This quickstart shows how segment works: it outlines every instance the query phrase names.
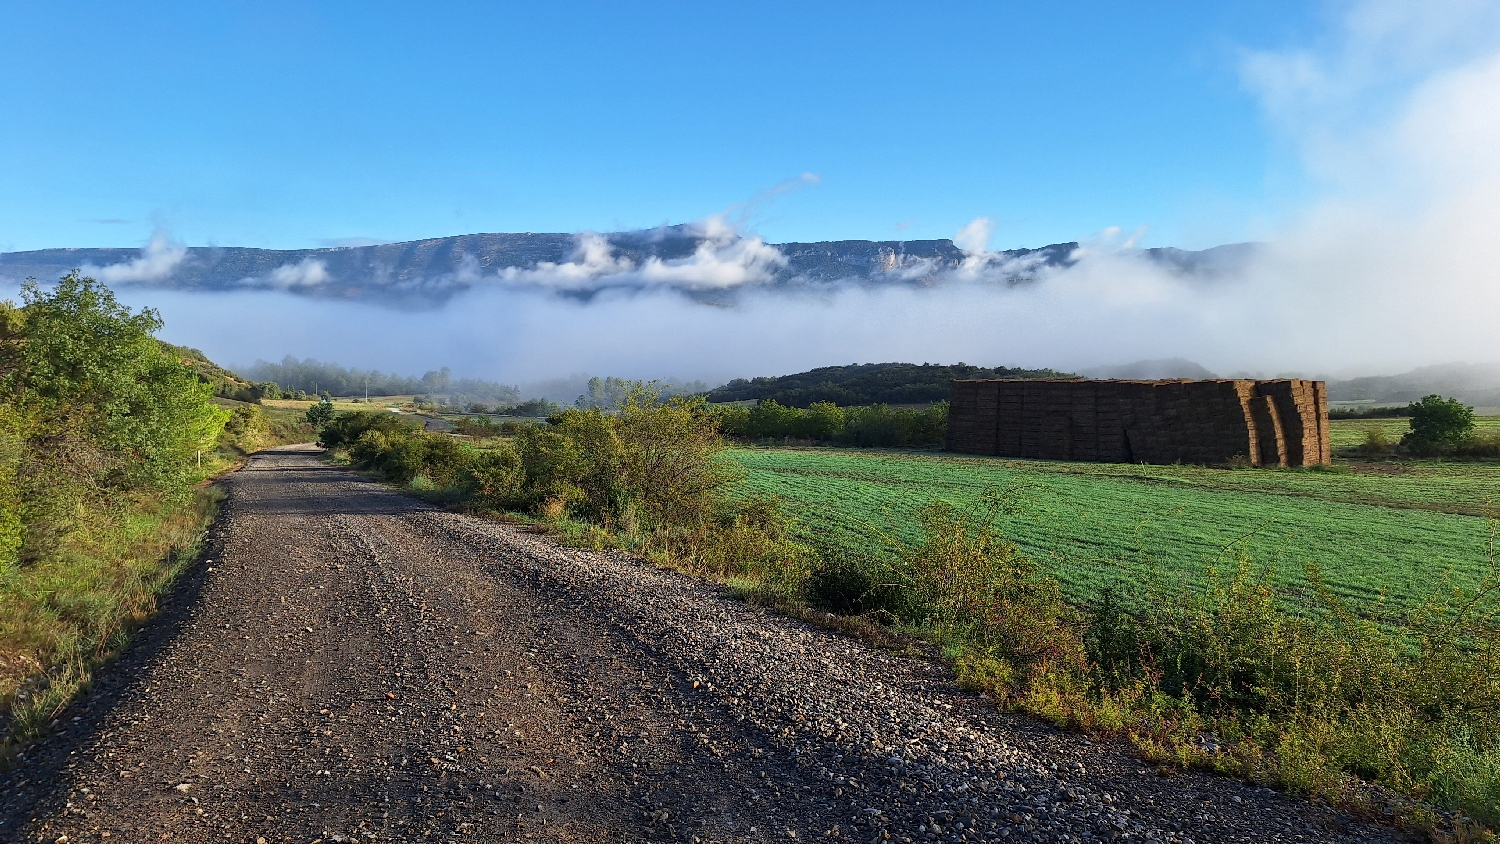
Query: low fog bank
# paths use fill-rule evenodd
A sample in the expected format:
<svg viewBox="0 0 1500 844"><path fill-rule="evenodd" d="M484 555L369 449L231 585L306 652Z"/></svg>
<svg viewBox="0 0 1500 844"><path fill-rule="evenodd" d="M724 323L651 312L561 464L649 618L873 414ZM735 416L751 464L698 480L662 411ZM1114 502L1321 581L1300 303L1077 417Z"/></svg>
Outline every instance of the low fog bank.
<svg viewBox="0 0 1500 844"><path fill-rule="evenodd" d="M163 339L199 348L232 366L287 353L389 372L414 373L450 366L456 377L479 377L520 385L525 396L571 397L581 393L588 373L646 379L677 378L719 384L735 377L784 374L820 366L879 361L958 362L1078 371L1098 377L1284 376L1343 378L1400 373L1421 365L1495 359L1495 347L1488 340L1488 314L1455 312L1427 327L1334 302L1299 309L1267 306L1262 289L1245 280L1209 287L1101 258L1025 288L960 285L927 289L846 287L827 294L760 294L729 308L701 304L671 292L621 294L582 302L532 292L475 290L441 309L407 312L265 292L199 294L124 289L121 296L132 305L158 307L167 323ZM1171 359L1192 361L1199 369L1173 367Z"/></svg>

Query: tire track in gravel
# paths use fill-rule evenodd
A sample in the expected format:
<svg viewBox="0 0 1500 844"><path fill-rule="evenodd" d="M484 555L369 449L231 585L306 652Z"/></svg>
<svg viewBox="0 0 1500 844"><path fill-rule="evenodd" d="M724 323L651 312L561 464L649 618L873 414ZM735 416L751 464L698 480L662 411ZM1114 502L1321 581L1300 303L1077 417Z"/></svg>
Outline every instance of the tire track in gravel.
<svg viewBox="0 0 1500 844"><path fill-rule="evenodd" d="M0 841L598 841L1197 841L1390 841L1398 834L1285 795L1191 772L1160 778L1123 751L1002 713L955 688L946 672L726 599L713 586L618 555L573 550L511 527L440 511L326 464L315 448L291 447L256 454L234 477L205 561L185 577L172 604L59 721L58 733L0 778Z"/></svg>

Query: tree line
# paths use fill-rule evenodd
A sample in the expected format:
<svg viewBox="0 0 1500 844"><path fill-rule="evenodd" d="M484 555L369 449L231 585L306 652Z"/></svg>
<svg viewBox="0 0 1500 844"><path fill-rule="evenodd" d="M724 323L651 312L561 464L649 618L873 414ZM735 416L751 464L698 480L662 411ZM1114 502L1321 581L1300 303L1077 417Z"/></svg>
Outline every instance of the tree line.
<svg viewBox="0 0 1500 844"><path fill-rule="evenodd" d="M947 400L950 396L950 381L957 379L1001 379L1072 378L1077 376L1049 369L1030 369L1003 367L987 368L960 363L952 365L895 363L823 367L787 376L733 380L709 393L709 401L721 403L769 399L788 407L807 408L814 403L823 402L846 406L921 404Z"/></svg>
<svg viewBox="0 0 1500 844"><path fill-rule="evenodd" d="M279 364L258 360L244 373L253 381L272 382L283 390L294 390L313 395L328 394L346 396L364 395L366 391L372 396L411 395L440 395L454 397L450 403L461 406L474 402L509 405L519 403L521 398L518 387L481 379L453 377L448 367L429 371L416 378L373 370L360 370L309 358L299 359L288 354Z"/></svg>

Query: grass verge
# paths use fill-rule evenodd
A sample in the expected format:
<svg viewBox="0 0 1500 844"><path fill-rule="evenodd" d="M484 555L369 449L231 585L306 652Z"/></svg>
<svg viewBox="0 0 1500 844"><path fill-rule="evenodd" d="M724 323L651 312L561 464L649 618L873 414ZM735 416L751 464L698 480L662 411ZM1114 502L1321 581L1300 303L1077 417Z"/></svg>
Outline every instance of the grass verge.
<svg viewBox="0 0 1500 844"><path fill-rule="evenodd" d="M31 565L6 569L0 577L0 739L0 765L9 761L23 745L43 736L68 703L87 687L94 671L121 651L132 633L154 614L159 602L181 572L197 558L206 529L224 496L220 486L206 483L194 489L188 502L138 501L110 513L95 512L57 554Z"/></svg>

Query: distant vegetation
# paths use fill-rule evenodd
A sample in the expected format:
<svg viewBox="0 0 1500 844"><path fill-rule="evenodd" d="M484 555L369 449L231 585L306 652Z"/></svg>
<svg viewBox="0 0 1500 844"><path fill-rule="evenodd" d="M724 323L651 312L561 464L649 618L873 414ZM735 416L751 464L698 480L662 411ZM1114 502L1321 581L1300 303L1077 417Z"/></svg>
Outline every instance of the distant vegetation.
<svg viewBox="0 0 1500 844"><path fill-rule="evenodd" d="M745 441L780 440L804 440L810 442L861 447L918 447L943 445L946 436L949 404L946 400L936 402L921 410L877 404L866 407L842 407L826 402L816 402L806 409L783 406L774 400L765 400L749 408L733 405L714 406L714 411L726 436Z"/></svg>
<svg viewBox="0 0 1500 844"><path fill-rule="evenodd" d="M1396 406L1377 406L1346 408L1332 408L1329 412L1330 419L1340 420L1355 419L1404 418L1410 415L1409 405L1398 405Z"/></svg>
<svg viewBox="0 0 1500 844"><path fill-rule="evenodd" d="M107 287L73 272L48 291L32 282L21 288L22 305L0 304L0 732L0 757L44 729L99 662L120 648L128 632L151 614L158 594L196 553L197 543L216 502L214 490L197 485L244 451L273 441L278 432L307 436L296 424L269 416L261 407L214 399L216 394L245 384L196 353L159 342L153 336L162 323L152 310L133 312L121 305Z"/></svg>
<svg viewBox="0 0 1500 844"><path fill-rule="evenodd" d="M163 342L162 346L197 374L199 380L211 386L215 396L240 402L257 403L262 399L305 398L305 392L291 388L283 388L274 382L251 382L209 360L203 352L193 348L173 345Z"/></svg>
<svg viewBox="0 0 1500 844"><path fill-rule="evenodd" d="M956 379L1015 378L1068 378L1077 376L1049 369L987 368L958 363L954 365L883 363L825 367L793 375L734 380L708 393L710 402L772 400L786 407L807 408L818 401L844 406L922 404L949 399L951 391L949 382Z"/></svg>
<svg viewBox="0 0 1500 844"><path fill-rule="evenodd" d="M272 382L284 389L298 390L311 395L329 394L343 396L363 396L367 390L370 396L416 395L443 396L450 405L463 406L473 402L515 404L520 401L520 393L515 387L481 379L453 378L448 368L429 371L419 378L348 368L336 364L287 356L279 364L258 360L246 373L256 381Z"/></svg>
<svg viewBox="0 0 1500 844"><path fill-rule="evenodd" d="M631 393L640 383L617 377L592 377L587 382L584 393L578 396L573 405L580 409L595 409L612 410L622 407ZM649 388L661 398L702 394L709 391L708 385L702 381L682 382L670 380L650 382Z"/></svg>

